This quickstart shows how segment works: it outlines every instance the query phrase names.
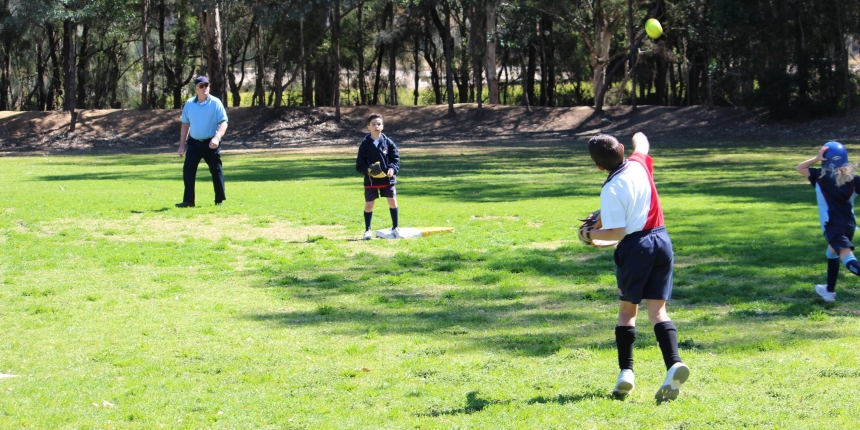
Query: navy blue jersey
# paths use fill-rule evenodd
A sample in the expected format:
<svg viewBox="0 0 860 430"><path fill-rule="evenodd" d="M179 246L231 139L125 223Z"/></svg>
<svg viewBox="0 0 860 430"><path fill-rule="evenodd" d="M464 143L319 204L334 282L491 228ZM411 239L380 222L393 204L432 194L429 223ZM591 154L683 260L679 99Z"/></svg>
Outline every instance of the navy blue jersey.
<svg viewBox="0 0 860 430"><path fill-rule="evenodd" d="M376 146L370 134L367 134L360 144L356 160L356 171L364 175L364 184L365 188L384 188L396 184L396 176L400 170L400 158L397 146L394 142L384 134L380 134L379 144ZM387 172L389 168L393 170L394 176L381 178L373 178L367 174L367 169L376 162L380 162L380 166L383 172Z"/></svg>
<svg viewBox="0 0 860 430"><path fill-rule="evenodd" d="M828 172L823 173L821 168L809 168L809 181L816 191L820 222L823 230L827 223L836 226L847 226L854 227L856 223L853 208L858 186L860 186L860 177L856 176L852 180L841 186L837 186L835 178Z"/></svg>

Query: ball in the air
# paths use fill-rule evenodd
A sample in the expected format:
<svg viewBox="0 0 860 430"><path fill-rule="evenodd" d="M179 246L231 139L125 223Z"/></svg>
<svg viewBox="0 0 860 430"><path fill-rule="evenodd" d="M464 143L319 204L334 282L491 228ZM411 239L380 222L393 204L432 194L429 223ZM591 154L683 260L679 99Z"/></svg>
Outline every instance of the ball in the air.
<svg viewBox="0 0 860 430"><path fill-rule="evenodd" d="M645 26L645 30L648 36L653 39L657 39L662 35L663 31L662 27L659 21L653 18L651 18L646 21Z"/></svg>

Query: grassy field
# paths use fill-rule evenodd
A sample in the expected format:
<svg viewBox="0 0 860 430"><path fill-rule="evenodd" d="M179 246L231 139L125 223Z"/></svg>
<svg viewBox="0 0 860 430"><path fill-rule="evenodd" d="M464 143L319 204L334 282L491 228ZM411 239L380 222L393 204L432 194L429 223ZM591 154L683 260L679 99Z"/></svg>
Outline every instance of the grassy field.
<svg viewBox="0 0 860 430"><path fill-rule="evenodd" d="M855 428L859 406L853 395L860 381L860 281L842 269L836 303L826 304L813 293L812 284L824 282L825 258L812 189L793 167L815 154L821 142L785 144L652 144L667 224L676 246L676 287L669 311L678 326L681 354L693 371L678 400L657 406L652 397L665 372L653 332L643 313L635 350L637 389L623 402L609 397L618 371L613 336L617 306L612 251L587 248L575 240L576 219L596 208L604 175L591 166L581 140L573 146L553 141L530 141L519 146L472 144L442 148L401 144L403 168L398 187L402 226L452 226L457 232L418 239L359 241L363 228L361 178L354 171L354 146L311 155L287 152L224 153L228 201L216 208L205 166L198 177L198 208L179 210L172 206L182 198L181 161L175 154L0 157L0 372L19 376L0 380L0 428L442 428ZM376 207L375 228L390 227L385 203Z"/></svg>

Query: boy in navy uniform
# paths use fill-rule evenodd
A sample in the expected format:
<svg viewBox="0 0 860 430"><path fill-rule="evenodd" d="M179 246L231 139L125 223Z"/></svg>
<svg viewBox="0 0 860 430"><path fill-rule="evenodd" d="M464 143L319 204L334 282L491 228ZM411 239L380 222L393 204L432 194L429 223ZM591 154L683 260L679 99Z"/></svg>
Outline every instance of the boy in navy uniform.
<svg viewBox="0 0 860 430"><path fill-rule="evenodd" d="M217 97L210 95L209 82L207 76L198 76L195 80L195 96L184 104L181 117L181 132L178 153L181 158L185 154L185 160L183 168L184 190L183 201L175 205L180 208L195 207L195 183L197 170L201 159L206 162L211 173L215 194L215 204L220 205L226 199L222 163L220 155L220 143L227 129L228 118L223 104Z"/></svg>
<svg viewBox="0 0 860 430"><path fill-rule="evenodd" d="M690 373L689 367L682 362L678 352L677 331L666 310L666 301L670 299L673 286L673 247L664 225L663 213L653 178L653 160L648 154L650 146L647 137L640 132L633 136L634 153L625 161L624 148L615 137L608 135L596 135L588 141L588 150L598 169L610 173L601 190L600 205L602 227L590 231L590 238L600 240L619 240L614 256L617 269L616 275L620 297L619 317L615 332L620 372L612 395L623 399L634 387L633 360L633 346L636 336L635 323L639 304L644 298L667 371L666 378L654 396L658 402L677 399L680 385L686 381Z"/></svg>
<svg viewBox="0 0 860 430"><path fill-rule="evenodd" d="M364 213L365 227L364 240L370 240L372 236L371 226L375 200L379 197L387 197L392 223L392 233L395 238L399 238L398 219L398 206L396 196L396 175L400 169L400 159L398 149L394 142L382 133L384 125L382 116L373 112L367 119L367 128L369 132L360 144L356 161L356 170L364 175L365 201ZM375 175L372 168L375 163L380 164Z"/></svg>
<svg viewBox="0 0 860 430"><path fill-rule="evenodd" d="M849 163L846 148L840 142L829 142L820 148L816 156L799 164L796 168L801 175L807 178L816 191L820 223L825 238L828 244L826 254L828 261L826 279L826 284L815 285L814 290L826 302L835 302L835 286L841 263L853 274L860 276L860 265L853 252L854 246L852 242L856 226L856 222L853 210L854 202L860 182L860 177L855 175L857 164ZM822 168L809 168L813 164L822 161Z"/></svg>

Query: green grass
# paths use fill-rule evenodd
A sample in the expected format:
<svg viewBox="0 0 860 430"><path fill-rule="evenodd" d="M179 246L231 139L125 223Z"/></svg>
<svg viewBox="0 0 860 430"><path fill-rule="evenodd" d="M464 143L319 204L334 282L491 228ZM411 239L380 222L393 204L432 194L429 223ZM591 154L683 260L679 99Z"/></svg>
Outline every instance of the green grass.
<svg viewBox="0 0 860 430"><path fill-rule="evenodd" d="M653 394L665 374L659 350L646 316L640 315L636 356L637 388L625 402L608 397L618 373L613 333L617 309L612 251L584 248L575 238L576 219L596 208L603 175L591 166L580 140L573 148L558 142L532 141L516 146L467 145L442 152L402 144L403 170L398 187L402 226L455 226L456 233L402 241L362 241L362 180L353 171L354 147L316 156L282 152L224 155L228 199L224 207L215 207L206 168L199 169L197 209L173 209L181 194L181 160L173 155L0 157L0 371L20 377L0 380L0 428L682 428L854 428L858 409L853 393L860 380L860 343L857 339L860 281L842 270L836 304L819 301L811 286L824 280L825 261L812 190L794 170L795 164L814 155L818 143L654 144L658 184L676 253L676 288L669 310L679 329L682 356L693 372L678 401L655 406ZM376 207L375 228L389 227L388 212L382 202Z"/></svg>

